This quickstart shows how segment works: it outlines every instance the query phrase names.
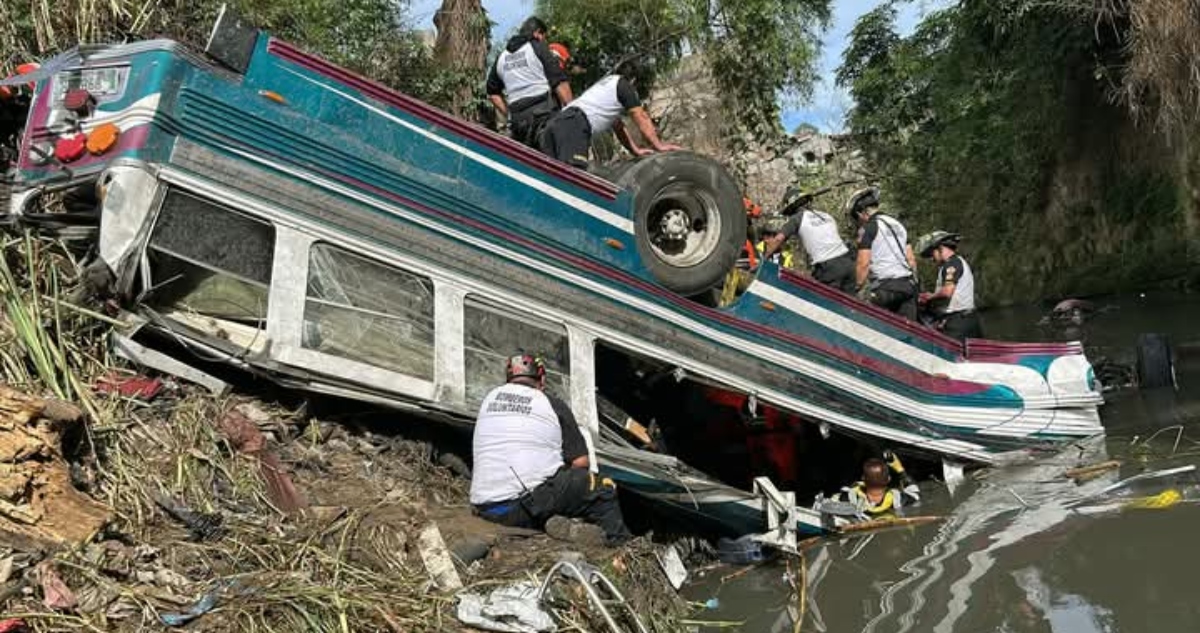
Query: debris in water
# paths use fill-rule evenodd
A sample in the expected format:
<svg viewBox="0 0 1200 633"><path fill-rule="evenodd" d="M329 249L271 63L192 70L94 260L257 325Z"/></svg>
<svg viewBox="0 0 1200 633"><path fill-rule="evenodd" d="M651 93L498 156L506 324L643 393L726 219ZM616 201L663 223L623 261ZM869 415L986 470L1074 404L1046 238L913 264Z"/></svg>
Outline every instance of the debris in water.
<svg viewBox="0 0 1200 633"><path fill-rule="evenodd" d="M669 545L662 549L660 553L656 553L660 565L667 577L673 588L677 590L681 588L688 576L688 571L684 565L677 549L673 545Z"/></svg>
<svg viewBox="0 0 1200 633"><path fill-rule="evenodd" d="M1065 471L1064 475L1068 478L1075 480L1076 484L1086 482L1096 478L1109 471L1119 468L1123 462L1116 460L1110 460L1104 462L1076 468Z"/></svg>

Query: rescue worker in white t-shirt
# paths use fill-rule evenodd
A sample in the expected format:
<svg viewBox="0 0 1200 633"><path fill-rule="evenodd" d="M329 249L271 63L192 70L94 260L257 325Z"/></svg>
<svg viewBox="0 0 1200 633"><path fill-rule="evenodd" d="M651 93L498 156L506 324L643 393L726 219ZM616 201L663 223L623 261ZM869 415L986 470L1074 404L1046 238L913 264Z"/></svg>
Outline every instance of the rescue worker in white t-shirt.
<svg viewBox="0 0 1200 633"><path fill-rule="evenodd" d="M582 169L587 169L591 138L612 129L623 146L636 156L682 149L678 146L662 142L636 90L636 64L624 63L612 74L605 76L551 118L547 124L541 140L541 151L547 155ZM650 144L650 148L640 147L622 121L624 114L629 115L645 140Z"/></svg>
<svg viewBox="0 0 1200 633"><path fill-rule="evenodd" d="M938 230L924 236L917 242L922 258L932 258L939 266L935 292L919 295L919 303L933 313L935 327L947 335L963 341L968 338L983 338L981 323L975 310L974 281L973 271L965 259L956 252L961 238L960 234Z"/></svg>
<svg viewBox="0 0 1200 633"><path fill-rule="evenodd" d="M764 260L772 256L790 236L799 236L810 263L813 278L822 283L851 294L855 292L855 262L840 234L835 220L827 213L807 207L811 197L790 186L784 198L782 212L786 214L795 207L799 207L774 237L767 239L763 255Z"/></svg>
<svg viewBox="0 0 1200 633"><path fill-rule="evenodd" d="M492 66L487 76L486 89L489 99L500 116L507 117L512 138L534 149L539 149L538 137L549 118L563 106L571 102L573 95L564 66L569 56L564 46L546 43L547 25L537 17L529 17L522 25L517 35L511 38Z"/></svg>
<svg viewBox="0 0 1200 633"><path fill-rule="evenodd" d="M855 287L872 303L917 322L917 304L918 290L915 277L915 257L905 227L896 219L880 211L879 189L872 187L857 191L847 200L846 209L849 217L860 225L857 250Z"/></svg>
<svg viewBox="0 0 1200 633"><path fill-rule="evenodd" d="M570 409L563 401L545 392L545 367L541 359L528 354L519 354L508 359L506 366L507 383L490 391L481 404L473 435L473 468L469 499L479 515L490 521L509 526L550 530L553 517L576 517L601 528L608 543L615 544L628 539L631 535L624 523L613 483L591 473L587 445Z"/></svg>

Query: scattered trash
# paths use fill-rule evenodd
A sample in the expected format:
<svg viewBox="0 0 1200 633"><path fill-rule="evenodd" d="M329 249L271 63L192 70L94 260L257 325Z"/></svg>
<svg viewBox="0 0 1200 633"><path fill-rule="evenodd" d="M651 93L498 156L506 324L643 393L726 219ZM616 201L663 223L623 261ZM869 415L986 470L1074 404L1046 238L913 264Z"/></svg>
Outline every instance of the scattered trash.
<svg viewBox="0 0 1200 633"><path fill-rule="evenodd" d="M155 494L154 500L168 515L185 526L190 532L190 540L198 542L218 539L225 534L222 515L198 512L165 496Z"/></svg>
<svg viewBox="0 0 1200 633"><path fill-rule="evenodd" d="M149 402L162 392L165 383L160 379L138 375L130 376L114 372L110 372L96 381L94 387L97 392L107 394L115 394L128 398L133 398Z"/></svg>
<svg viewBox="0 0 1200 633"><path fill-rule="evenodd" d="M708 610L716 610L720 608L720 600L716 597L712 597L707 600L703 603L703 607Z"/></svg>
<svg viewBox="0 0 1200 633"><path fill-rule="evenodd" d="M876 519L842 526L838 531L842 534L859 533L899 527L908 527L929 524L944 520L945 516L917 516L913 517L900 517Z"/></svg>
<svg viewBox="0 0 1200 633"><path fill-rule="evenodd" d="M1181 493L1175 489L1168 489L1158 494L1150 497L1146 497L1129 501L1123 504L1123 507L1127 509L1165 509L1173 506L1179 503L1183 498Z"/></svg>
<svg viewBox="0 0 1200 633"><path fill-rule="evenodd" d="M461 589L463 585L444 542L441 533L436 524L431 523L420 532L417 539L417 547L424 565L431 578L439 589L449 591Z"/></svg>
<svg viewBox="0 0 1200 633"><path fill-rule="evenodd" d="M173 627L184 625L209 612L216 606L220 594L229 584L223 582L205 594L191 607L187 611L180 613L159 613L159 619L164 625Z"/></svg>
<svg viewBox="0 0 1200 633"><path fill-rule="evenodd" d="M234 449L239 452L259 459L262 474L267 488L267 493L273 505L286 513L295 513L307 506L307 502L299 492L275 453L266 449L266 439L256 423L238 408L234 408L226 413L217 424Z"/></svg>
<svg viewBox="0 0 1200 633"><path fill-rule="evenodd" d="M717 556L722 563L738 565L747 565L763 561L765 557L761 543L755 540L751 534L736 539L722 538L718 540Z"/></svg>
<svg viewBox="0 0 1200 633"><path fill-rule="evenodd" d="M1068 470L1063 474L1067 477L1074 480L1078 483L1083 483L1089 481L1098 477L1109 471L1119 468L1123 462L1116 460L1111 460L1103 462Z"/></svg>
<svg viewBox="0 0 1200 633"><path fill-rule="evenodd" d="M660 565L674 589L679 590L687 579L688 571L684 565L677 549L672 545L668 545L656 554Z"/></svg>
<svg viewBox="0 0 1200 633"><path fill-rule="evenodd" d="M0 621L0 633L17 633L26 630L27 626L24 620L17 618L11 618Z"/></svg>
<svg viewBox="0 0 1200 633"><path fill-rule="evenodd" d="M49 562L44 562L38 566L37 571L43 594L43 605L49 609L63 611L75 608L78 603L77 598L62 580Z"/></svg>
<svg viewBox="0 0 1200 633"><path fill-rule="evenodd" d="M1142 473L1122 480L1110 485L1095 493L1075 500L1066 504L1065 507L1071 508L1090 503L1113 492L1138 482L1169 477L1182 474L1194 472L1197 467L1193 464L1183 466Z"/></svg>
<svg viewBox="0 0 1200 633"><path fill-rule="evenodd" d="M474 593L460 593L456 614L459 621L466 625L490 631L521 633L537 633L556 630L556 626L552 617L539 607L537 585L529 582L520 582L493 590L486 598Z"/></svg>

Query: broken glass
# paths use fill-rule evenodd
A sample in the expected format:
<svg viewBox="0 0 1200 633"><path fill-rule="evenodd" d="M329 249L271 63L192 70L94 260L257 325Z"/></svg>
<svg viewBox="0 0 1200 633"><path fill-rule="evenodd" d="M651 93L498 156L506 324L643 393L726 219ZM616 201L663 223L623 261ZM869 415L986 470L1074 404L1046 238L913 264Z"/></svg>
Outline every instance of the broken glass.
<svg viewBox="0 0 1200 633"><path fill-rule="evenodd" d="M547 371L547 391L569 403L570 350L565 326L519 315L469 296L465 303L464 328L465 336L466 384L466 399L469 406L477 407L489 391L505 382L505 363L510 356L521 353L529 353L541 356Z"/></svg>
<svg viewBox="0 0 1200 633"><path fill-rule="evenodd" d="M171 190L165 198L149 243L149 255L154 286L145 300L152 305L201 314L218 318L250 322L259 327L265 327L275 236L274 228L269 224L232 211L214 203L178 190Z"/></svg>
<svg viewBox="0 0 1200 633"><path fill-rule="evenodd" d="M434 291L432 282L427 278L377 263L328 244L318 243L310 250L309 267L302 345L307 348L409 375L430 380L434 378Z"/></svg>

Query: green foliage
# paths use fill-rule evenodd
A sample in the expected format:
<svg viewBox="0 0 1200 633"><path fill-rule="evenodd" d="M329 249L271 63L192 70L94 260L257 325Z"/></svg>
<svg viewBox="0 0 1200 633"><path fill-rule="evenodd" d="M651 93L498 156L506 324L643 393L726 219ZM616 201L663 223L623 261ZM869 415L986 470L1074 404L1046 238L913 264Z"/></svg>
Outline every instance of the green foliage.
<svg viewBox="0 0 1200 633"><path fill-rule="evenodd" d="M1129 254L1143 251L1125 246L1131 240L1147 240L1168 251L1178 216L1172 187L1151 164L1134 166L1124 159L1136 133L1125 112L1112 105L1098 77L1122 54L1112 42L1097 39L1091 22L1031 0L967 0L926 17L908 38L897 35L894 3L883 4L857 23L837 78L856 101L847 121L884 181L886 204L903 209L912 234L941 228L965 233L964 251L975 264L985 301L1009 302L1049 295L1123 289L1135 280L1124 273L1152 274Z"/></svg>
<svg viewBox="0 0 1200 633"><path fill-rule="evenodd" d="M639 0L537 0L537 13L551 25L551 37L568 45L585 69L578 83L587 85L613 69L620 60L637 56L643 63L642 90L648 90L657 76L670 70L685 53L694 52L705 54L733 122L759 139L773 138L780 134L778 95L787 92L802 98L810 96L815 79L820 35L830 16L830 0L662 0L656 3Z"/></svg>
<svg viewBox="0 0 1200 633"><path fill-rule="evenodd" d="M0 3L0 68L31 59L41 59L81 43L117 42L152 37L172 38L202 49L221 5L226 2L258 27L367 76L439 105L446 103L465 81L480 83L479 77L464 78L436 66L415 30L404 22L409 0L171 0L149 3L127 0L103 2L35 0L31 2Z"/></svg>

